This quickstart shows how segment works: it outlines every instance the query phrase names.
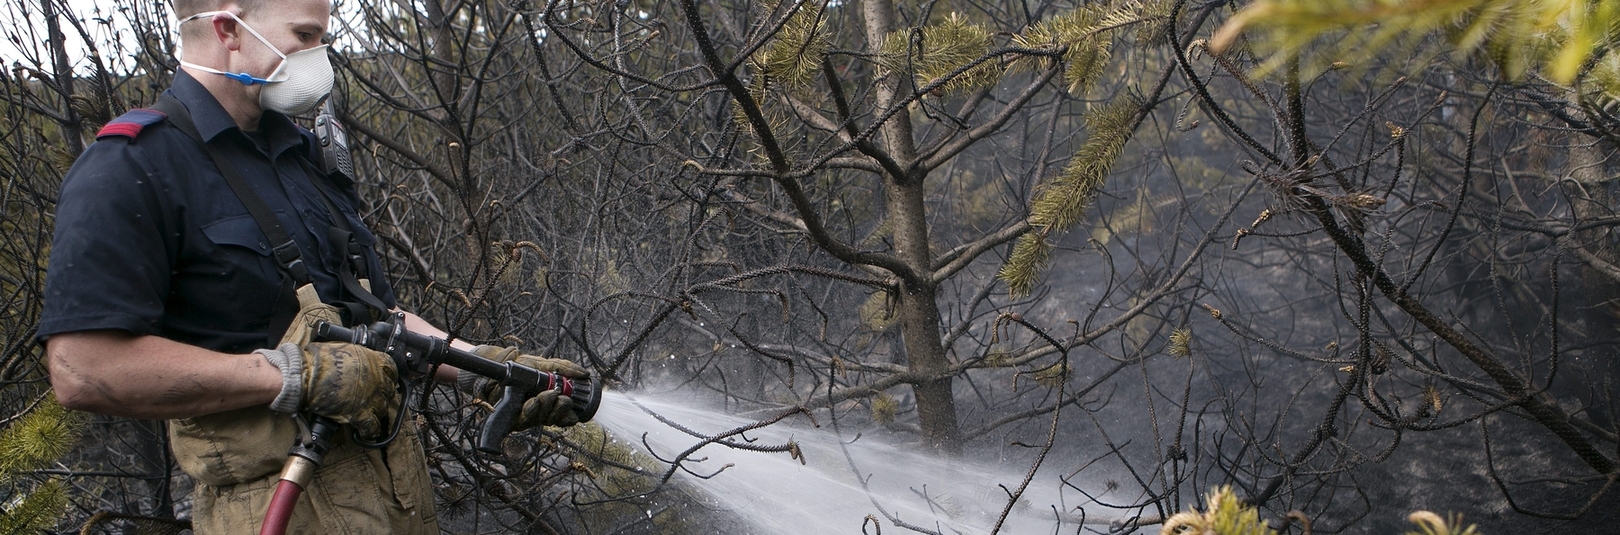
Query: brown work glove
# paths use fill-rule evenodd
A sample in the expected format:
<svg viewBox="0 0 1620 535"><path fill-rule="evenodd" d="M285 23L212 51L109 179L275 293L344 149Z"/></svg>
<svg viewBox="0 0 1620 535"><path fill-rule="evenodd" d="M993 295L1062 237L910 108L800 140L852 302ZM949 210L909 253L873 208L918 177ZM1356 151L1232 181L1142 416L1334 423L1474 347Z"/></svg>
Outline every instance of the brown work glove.
<svg viewBox="0 0 1620 535"><path fill-rule="evenodd" d="M542 425L565 427L578 423L578 417L573 408L572 400L561 395L557 389L540 392L525 402L513 429L517 431ZM512 361L539 371L557 374L578 381L590 379L589 372L576 363L566 360L523 354L517 348L483 345L475 348L472 352L477 355L498 362ZM458 376L458 389L478 397L493 405L499 402L503 389L493 380L462 370Z"/></svg>
<svg viewBox="0 0 1620 535"><path fill-rule="evenodd" d="M306 285L298 290L302 307L276 349L263 349L256 351L282 372L283 389L269 407L274 411L292 414L306 412L328 417L341 424L353 426L365 437L381 437L382 423L392 416L400 403L396 387L397 371L391 358L384 354L353 344L338 342L309 343L315 321L341 322L336 308L319 302L312 286Z"/></svg>
<svg viewBox="0 0 1620 535"><path fill-rule="evenodd" d="M274 350L261 349L257 351L283 371L283 391L270 406L272 410L288 413L309 413L330 418L340 424L353 426L364 437L381 437L382 425L399 407L399 394L396 388L397 371L393 360L385 354L354 344L338 342L318 342L299 347L291 343L284 343ZM289 374L288 370L298 370L296 375Z"/></svg>

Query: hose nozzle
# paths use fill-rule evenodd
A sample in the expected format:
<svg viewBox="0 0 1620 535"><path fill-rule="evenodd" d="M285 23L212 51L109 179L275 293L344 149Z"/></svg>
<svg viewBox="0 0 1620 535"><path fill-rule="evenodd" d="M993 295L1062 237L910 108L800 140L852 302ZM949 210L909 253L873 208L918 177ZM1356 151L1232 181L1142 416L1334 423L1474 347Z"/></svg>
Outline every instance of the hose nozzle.
<svg viewBox="0 0 1620 535"><path fill-rule="evenodd" d="M600 376L595 376L588 385L576 382L573 387L573 391L569 396L574 405L573 409L580 423L584 423L593 419L600 406L602 393L604 389L604 385Z"/></svg>

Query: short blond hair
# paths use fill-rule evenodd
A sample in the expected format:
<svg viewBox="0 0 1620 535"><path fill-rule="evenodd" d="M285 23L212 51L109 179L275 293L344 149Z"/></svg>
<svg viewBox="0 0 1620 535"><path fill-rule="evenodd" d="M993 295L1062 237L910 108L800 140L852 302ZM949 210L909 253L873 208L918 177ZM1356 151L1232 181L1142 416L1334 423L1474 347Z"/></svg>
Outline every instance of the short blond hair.
<svg viewBox="0 0 1620 535"><path fill-rule="evenodd" d="M205 12L223 10L230 7L236 7L238 15L244 17L266 4L268 0L173 0L173 10L178 20L184 20L188 17ZM201 35L203 24L188 24L181 28L181 35L183 39L189 34Z"/></svg>

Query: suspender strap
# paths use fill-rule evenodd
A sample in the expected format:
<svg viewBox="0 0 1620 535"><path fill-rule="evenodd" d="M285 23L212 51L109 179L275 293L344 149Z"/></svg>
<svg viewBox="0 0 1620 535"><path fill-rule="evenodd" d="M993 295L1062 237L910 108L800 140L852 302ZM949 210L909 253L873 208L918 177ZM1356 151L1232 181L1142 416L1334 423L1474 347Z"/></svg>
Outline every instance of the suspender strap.
<svg viewBox="0 0 1620 535"><path fill-rule="evenodd" d="M328 241L346 261L339 266L338 278L345 292L365 306L359 306L355 303L348 303L345 313L353 324L368 323L382 319L389 309L381 300L360 284L360 279L369 278L368 265L364 257L363 249L354 238L354 230L347 218L334 202L329 192L319 184L314 185L333 220L333 226L328 228ZM364 307L370 307L372 311L366 311ZM313 165L306 168L313 171Z"/></svg>
<svg viewBox="0 0 1620 535"><path fill-rule="evenodd" d="M329 238L335 246L345 248L349 254L347 260L339 269L338 277L346 292L366 305L375 309L376 317L366 318L367 323L381 319L380 314L385 314L389 309L375 295L361 285L359 281L361 277L356 271L363 268L365 264L363 256L359 254L360 247L353 237L352 233L347 230L334 226L329 229ZM362 316L354 316L354 320L361 320Z"/></svg>
<svg viewBox="0 0 1620 535"><path fill-rule="evenodd" d="M266 347L274 347L289 328L300 307L296 289L311 282L307 267L302 261L299 249L269 207L233 165L204 141L186 107L171 96L164 93L152 107L168 115L170 122L195 141L210 155L227 184L246 208L272 246L271 251L276 263L281 281L281 287L269 321Z"/></svg>
<svg viewBox="0 0 1620 535"><path fill-rule="evenodd" d="M298 247L282 226L272 210L226 158L204 142L185 107L168 95L162 95L154 108L167 113L172 123L204 147L213 159L228 185L247 209L266 237L273 244L272 252L279 266L289 274L298 285L310 282L307 267L303 262Z"/></svg>
<svg viewBox="0 0 1620 535"><path fill-rule="evenodd" d="M299 309L296 289L311 281L307 267L301 259L298 247L283 228L273 212L228 160L203 141L187 109L169 94L161 96L154 108L167 114L173 124L204 147L213 159L227 183L274 246L272 251L283 278L282 296L290 305L290 311L279 302L271 318L270 343L277 343ZM345 260L337 273L344 291L362 303L340 303L353 323L376 321L390 309L381 300L360 284L359 279L369 276L361 247L353 238L352 226L330 198L330 194L319 183L313 183L335 225L329 229L328 238ZM309 162L303 162L311 176L321 176Z"/></svg>
<svg viewBox="0 0 1620 535"><path fill-rule="evenodd" d="M247 209L268 240L275 244L272 250L282 281L281 295L272 312L268 341L271 347L281 339L300 307L295 290L311 281L307 265L302 261L299 248L282 226L270 208L243 177L233 164L202 139L187 109L170 95L164 94L153 107L167 114L173 124L202 146L210 154L228 185ZM379 320L390 308L359 282L369 276L362 248L353 238L353 230L346 217L330 198L330 194L316 180L312 182L335 225L329 229L328 239L345 260L339 268L338 278L344 292L361 302L340 302L335 304L352 324L367 323ZM305 170L312 176L324 176L306 161Z"/></svg>

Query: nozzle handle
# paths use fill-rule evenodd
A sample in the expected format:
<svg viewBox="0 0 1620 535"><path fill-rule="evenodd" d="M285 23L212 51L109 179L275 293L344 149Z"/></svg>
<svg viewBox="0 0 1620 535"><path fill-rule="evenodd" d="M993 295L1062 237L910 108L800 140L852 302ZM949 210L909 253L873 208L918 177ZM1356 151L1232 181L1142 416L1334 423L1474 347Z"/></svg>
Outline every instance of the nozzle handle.
<svg viewBox="0 0 1620 535"><path fill-rule="evenodd" d="M486 419L482 427L476 448L480 451L489 454L502 454L502 442L511 432L524 405L531 395L518 386L505 386L500 400L495 404L491 413Z"/></svg>
<svg viewBox="0 0 1620 535"><path fill-rule="evenodd" d="M528 373L538 374L540 380L532 382L517 382L517 384L539 384L544 385L539 391L558 390L560 395L568 398L573 404L572 408L580 423L593 419L601 403L601 396L604 386L600 377L595 377L589 385L554 373L536 371L515 363L508 363L511 373L522 375ZM502 452L501 444L505 437L510 434L526 402L538 392L532 392L520 386L509 384L503 387L501 397L483 424L476 449L487 454L498 454Z"/></svg>

